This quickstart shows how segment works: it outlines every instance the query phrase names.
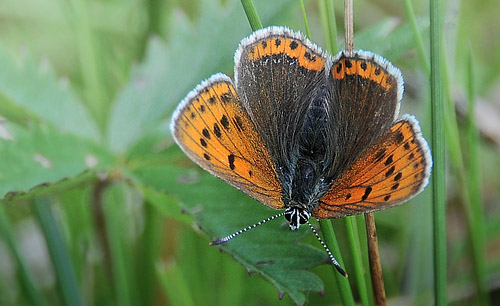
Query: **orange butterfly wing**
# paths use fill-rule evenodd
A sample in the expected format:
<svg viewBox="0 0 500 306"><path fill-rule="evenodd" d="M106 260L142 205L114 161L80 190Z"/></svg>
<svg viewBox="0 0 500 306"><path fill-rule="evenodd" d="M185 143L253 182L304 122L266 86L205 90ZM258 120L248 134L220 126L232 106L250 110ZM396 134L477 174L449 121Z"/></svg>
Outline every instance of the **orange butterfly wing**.
<svg viewBox="0 0 500 306"><path fill-rule="evenodd" d="M223 74L216 74L198 86L181 102L173 116L171 127L176 142L188 156L206 170L246 193L260 202L272 208L279 209L285 207L281 198L281 187L278 181L276 170L269 153L250 118L240 102L231 79Z"/></svg>
<svg viewBox="0 0 500 306"><path fill-rule="evenodd" d="M333 184L312 213L315 218L336 218L384 209L400 204L419 193L428 183L432 161L427 143L421 134L418 122L413 116L406 115L403 119L393 124L391 128L373 145L364 152Z"/></svg>

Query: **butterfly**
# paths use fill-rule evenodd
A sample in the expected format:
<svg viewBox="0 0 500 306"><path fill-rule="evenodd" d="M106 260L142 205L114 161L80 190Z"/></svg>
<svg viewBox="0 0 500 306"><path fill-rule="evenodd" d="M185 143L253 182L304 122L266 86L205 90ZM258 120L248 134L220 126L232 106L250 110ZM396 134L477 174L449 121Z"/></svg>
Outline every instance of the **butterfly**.
<svg viewBox="0 0 500 306"><path fill-rule="evenodd" d="M404 115L398 119L403 90L403 80L400 70L379 55L365 51L342 51L333 57L299 33L284 27L269 27L257 31L242 40L235 54L234 82L226 75L219 73L204 81L188 94L173 113L170 129L177 144L198 165L267 206L284 211L276 215L213 242L217 244L223 243L248 230L284 215L292 231L304 224L309 225L327 251L337 270L346 275L309 222L310 217L319 219L336 218L386 209L402 203L421 192L428 183L431 171L432 161L428 144L422 135L418 121L414 116Z"/></svg>

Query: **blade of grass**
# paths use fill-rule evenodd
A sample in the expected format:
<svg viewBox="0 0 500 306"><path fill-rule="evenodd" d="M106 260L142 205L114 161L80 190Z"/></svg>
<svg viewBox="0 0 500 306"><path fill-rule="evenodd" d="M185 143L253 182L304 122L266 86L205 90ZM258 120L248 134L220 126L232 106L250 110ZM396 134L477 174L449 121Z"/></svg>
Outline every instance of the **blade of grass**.
<svg viewBox="0 0 500 306"><path fill-rule="evenodd" d="M248 20L253 31L263 28L263 26L255 8L253 1L249 0L241 0L242 5L246 14Z"/></svg>
<svg viewBox="0 0 500 306"><path fill-rule="evenodd" d="M191 293L188 285L184 277L181 269L173 262L167 265L163 265L157 264L156 269L157 275L160 281L160 285L162 286L163 290L168 297L168 301L173 305L177 305L194 306L195 304L191 297Z"/></svg>
<svg viewBox="0 0 500 306"><path fill-rule="evenodd" d="M448 150L450 163L455 174L459 185L458 192L467 223L467 234L470 245L472 264L473 264L474 284L479 295L488 295L483 292L488 290L483 287L482 283L486 283L486 275L480 273L482 264L485 260L484 250L479 248L484 248L477 239L484 239L484 230L481 229L483 223L477 223L477 218L483 218L476 215L477 210L471 200L469 179L464 163L464 156L461 145L460 138L461 138L455 108L454 100L451 93L449 70L447 64L448 55L443 47L440 54L443 73L443 91L445 95L444 100L444 128ZM479 298L486 302L488 298L484 296ZM485 277L481 280L479 277ZM484 257L480 257L482 253ZM483 238L478 237L483 235Z"/></svg>
<svg viewBox="0 0 500 306"><path fill-rule="evenodd" d="M474 184L480 184L473 175L467 175L464 166L464 161L462 151L460 144L460 137L453 100L450 90L448 72L445 59L448 58L444 49L441 53L443 67L443 73L446 110L444 120L447 143L449 150L450 162L457 177L461 188L458 188L465 215L466 215L468 234L471 245L472 260L474 268L474 278L476 288L480 296L479 298L482 305L486 305L489 303L486 286L487 278L484 268L485 257L484 250L484 228L483 230L484 219L482 211L480 195L480 190L475 190ZM421 36L416 25L416 21L411 4L408 0L405 0L405 5L408 17L412 25L420 60L426 70L429 69L429 64L425 56ZM467 147L475 151L477 144L471 142ZM469 180L474 180L475 182L470 185ZM471 93L469 85L468 93ZM470 167L478 167L471 164ZM470 81L472 76L468 76Z"/></svg>
<svg viewBox="0 0 500 306"><path fill-rule="evenodd" d="M475 281L480 305L490 305L488 294L486 269L485 240L485 231L484 226L485 222L481 189L481 180L479 154L479 138L477 126L475 124L475 89L474 58L470 47L468 51L467 72L467 82L466 87L468 106L466 128L466 147L468 159L467 184L468 190L471 219L471 228L470 233L473 257Z"/></svg>
<svg viewBox="0 0 500 306"><path fill-rule="evenodd" d="M434 293L435 305L446 305L447 288L446 279L447 272L446 265L446 202L445 193L446 189L445 180L445 142L443 122L444 115L443 77L441 60L442 44L442 11L440 6L441 2L437 0L430 0L430 64L431 70L430 76L432 115L432 135L433 173L432 179L433 195L433 222L434 236L433 240L434 246Z"/></svg>
<svg viewBox="0 0 500 306"><path fill-rule="evenodd" d="M300 0L300 3L303 16L305 29L306 31L306 35L310 40L311 36L310 31L307 18L306 12L303 0Z"/></svg>
<svg viewBox="0 0 500 306"><path fill-rule="evenodd" d="M105 223L106 231L109 247L109 252L112 275L116 298L117 305L135 305L134 300L135 286L132 285L131 266L131 261L129 260L130 250L125 246L124 237L125 233L122 224L124 218L122 212L123 205L127 200L125 196L126 188L123 184L113 184L108 187L104 194L103 205L103 209L105 217Z"/></svg>
<svg viewBox="0 0 500 306"><path fill-rule="evenodd" d="M424 256L417 255L411 259L410 276L408 283L409 290L415 298L416 303L429 302L431 294L431 285L427 285L432 277L426 272L430 269L421 269L426 264L427 260ZM422 34L419 29L412 5L409 0L405 0L405 8L408 19L410 23L414 41L421 66L430 84L430 64L428 58L428 52L424 48ZM408 251L413 254L432 254L433 242L431 237L432 233L432 220L427 227L423 220L412 226L417 227L425 227L424 231L418 229L418 234L414 235L415 241L410 242L414 247L408 247ZM422 99L427 111L427 116L426 121L429 122L431 117L430 91L425 90L425 95ZM428 216L430 221L432 214L432 207L426 207L422 210L419 209L419 213ZM424 199L423 202L433 202L431 201L430 187L428 192L424 192L424 196L428 201ZM430 135L430 128L428 129L429 124L422 123L424 134L427 129Z"/></svg>
<svg viewBox="0 0 500 306"><path fill-rule="evenodd" d="M484 252L484 245L479 240L484 240L485 234L483 227L484 221L477 221L484 219L480 214L482 209L475 207L470 190L470 181L464 161L465 160L460 141L461 137L458 125L454 101L451 92L448 69L446 59L449 57L443 48L441 55L441 60L443 67L443 74L445 98L445 113L444 120L447 144L450 162L452 169L456 175L459 187L458 192L467 223L467 236L470 247L474 278L474 283L480 299L487 305L488 301L487 292L488 289L484 287L487 281L487 276L480 272L483 264L486 260Z"/></svg>
<svg viewBox="0 0 500 306"><path fill-rule="evenodd" d="M36 288L34 279L27 264L17 246L16 240L13 229L7 217L2 205L0 205L0 236L4 238L5 241L12 258L15 260L19 274L19 282L21 286L23 294L31 304L43 306L44 305L48 305L44 298Z"/></svg>
<svg viewBox="0 0 500 306"><path fill-rule="evenodd" d="M331 251L335 256L340 266L344 266L344 264L338 244L334 233L332 224L330 219L323 219L319 221L324 239ZM336 279L339 290L341 294L341 298L344 305L355 305L354 297L353 297L351 288L348 279L342 276L332 265L332 269Z"/></svg>
<svg viewBox="0 0 500 306"><path fill-rule="evenodd" d="M371 286L367 282L367 278L365 274L366 269L361 255L362 254L360 245L357 222L357 216L345 217L346 225L346 231L354 267L355 277L357 283L359 298L360 296L361 305L371 305L370 301L368 297L368 293L367 288Z"/></svg>
<svg viewBox="0 0 500 306"><path fill-rule="evenodd" d="M85 304L80 293L74 270L71 262L70 257L63 239L63 235L58 227L48 199L45 197L36 199L32 207L39 222L45 238L50 256L57 278L64 305L79 306Z"/></svg>
<svg viewBox="0 0 500 306"><path fill-rule="evenodd" d="M421 63L424 68L424 70L429 77L430 74L430 65L427 59L426 53L424 47L423 40L419 30L414 12L413 7L410 0L404 0L406 14L410 23L414 38L417 49L418 56Z"/></svg>
<svg viewBox="0 0 500 306"><path fill-rule="evenodd" d="M338 53L337 38L337 31L334 10L334 4L333 0L319 0L319 9L321 22L321 26L324 38L325 45L327 50L334 54Z"/></svg>
<svg viewBox="0 0 500 306"><path fill-rule="evenodd" d="M68 3L62 3L61 6L68 6L67 12L69 13L67 17L69 22L74 28L80 65L85 91L85 101L89 108L101 131L105 128L109 108L109 104L105 103L108 99L106 97L106 90L102 78L103 74L101 70L99 51L91 23L91 16L87 1L81 0L73 0Z"/></svg>
<svg viewBox="0 0 500 306"><path fill-rule="evenodd" d="M161 255L162 244L158 243L162 238L165 231L165 219L159 214L155 207L149 204L144 206L144 230L138 246L138 256L136 256L135 265L138 277L138 279L143 280L137 284L138 290L140 297L141 304L146 305L153 305L155 300L155 274L156 270L155 263Z"/></svg>

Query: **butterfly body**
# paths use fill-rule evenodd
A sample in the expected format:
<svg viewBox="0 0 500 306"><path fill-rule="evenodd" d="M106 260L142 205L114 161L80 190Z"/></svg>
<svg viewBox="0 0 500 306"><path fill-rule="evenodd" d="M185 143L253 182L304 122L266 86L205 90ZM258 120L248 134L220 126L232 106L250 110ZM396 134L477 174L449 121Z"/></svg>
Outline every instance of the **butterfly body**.
<svg viewBox="0 0 500 306"><path fill-rule="evenodd" d="M327 154L329 117L327 105L326 88L323 86L311 100L309 103L299 130L296 144L290 144L294 149L290 151L290 156L288 162L289 167L282 167L283 171L279 175L281 183L283 187L283 200L285 208L297 209L296 215L301 215L300 211L305 211L310 215L317 205L322 196L328 189L331 179L325 177L329 162L329 158ZM301 222L293 222L294 218L291 216L287 219L290 223L290 228L295 229L307 221L304 217L297 219Z"/></svg>
<svg viewBox="0 0 500 306"><path fill-rule="evenodd" d="M175 140L188 156L205 169L268 206L277 209L283 209L292 230L297 229L312 216L316 218L334 218L384 209L397 205L418 194L427 184L432 163L427 143L421 134L418 121L408 114L397 120L404 83L400 71L378 55L363 51L348 52L344 51L333 57L322 50L302 35L283 27L270 27L256 32L242 41L235 55L235 82L223 74L216 74L196 87L180 104L173 116L171 127Z"/></svg>

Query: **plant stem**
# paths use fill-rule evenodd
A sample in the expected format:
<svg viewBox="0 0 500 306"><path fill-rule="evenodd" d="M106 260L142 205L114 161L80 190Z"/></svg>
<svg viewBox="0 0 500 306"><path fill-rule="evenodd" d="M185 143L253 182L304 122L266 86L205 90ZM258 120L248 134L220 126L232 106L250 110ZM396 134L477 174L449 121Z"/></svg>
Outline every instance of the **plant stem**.
<svg viewBox="0 0 500 306"><path fill-rule="evenodd" d="M334 11L334 5L333 0L319 0L319 7L322 30L324 34L325 48L333 54L337 53L338 48L337 43L337 32Z"/></svg>
<svg viewBox="0 0 500 306"><path fill-rule="evenodd" d="M334 233L332 224L331 220L323 219L319 221L324 239L325 243L327 244L331 251L335 256L340 266L344 266L343 260L340 254L340 250ZM332 266L341 296L342 301L344 305L355 305L354 297L353 297L351 288L348 279L343 276Z"/></svg>
<svg viewBox="0 0 500 306"><path fill-rule="evenodd" d="M42 229L50 256L57 278L59 288L62 295L63 305L73 305L77 306L85 304L81 295L76 277L68 251L64 241L63 236L58 226L50 205L48 198L43 197L35 200L35 202L32 206Z"/></svg>
<svg viewBox="0 0 500 306"><path fill-rule="evenodd" d="M367 279L364 275L366 270L364 266L364 262L361 255L361 250L358 231L357 220L356 216L345 217L345 224L349 245L351 249L352 258L354 269L355 275L355 279L357 284L361 305L370 305L367 287L369 287L369 284L367 284Z"/></svg>
<svg viewBox="0 0 500 306"><path fill-rule="evenodd" d="M48 305L43 296L37 289L35 279L29 268L29 266L17 244L15 232L9 221L6 213L4 209L5 203L0 201L0 235L5 243L7 251L9 252L11 257L15 262L14 266L16 267L19 275L19 282L23 290L21 292L25 294L26 301L33 305L42 306Z"/></svg>
<svg viewBox="0 0 500 306"><path fill-rule="evenodd" d="M310 31L307 19L306 12L303 0L300 0L301 8L303 16L305 29L307 37L310 39L311 37Z"/></svg>
<svg viewBox="0 0 500 306"><path fill-rule="evenodd" d="M383 279L379 253L378 248L378 243L377 234L376 230L374 217L373 213L366 213L365 218L366 230L369 255L370 269L370 273L372 281L373 291L376 305L386 305L386 299L385 288Z"/></svg>
<svg viewBox="0 0 500 306"><path fill-rule="evenodd" d="M426 56L422 37L419 30L414 12L413 7L410 0L404 0L405 7L406 13L410 23L413 34L414 39L417 49L419 59L424 68L427 75L431 74L430 73L430 66Z"/></svg>
<svg viewBox="0 0 500 306"><path fill-rule="evenodd" d="M252 0L241 0L241 2L245 12L250 25L253 31L263 28L263 26L255 8L254 4Z"/></svg>
<svg viewBox="0 0 500 306"><path fill-rule="evenodd" d="M345 23L344 21L345 29L345 49L348 51L353 51L354 49L354 42L353 13L353 4L352 0L345 0L344 3L344 7Z"/></svg>

